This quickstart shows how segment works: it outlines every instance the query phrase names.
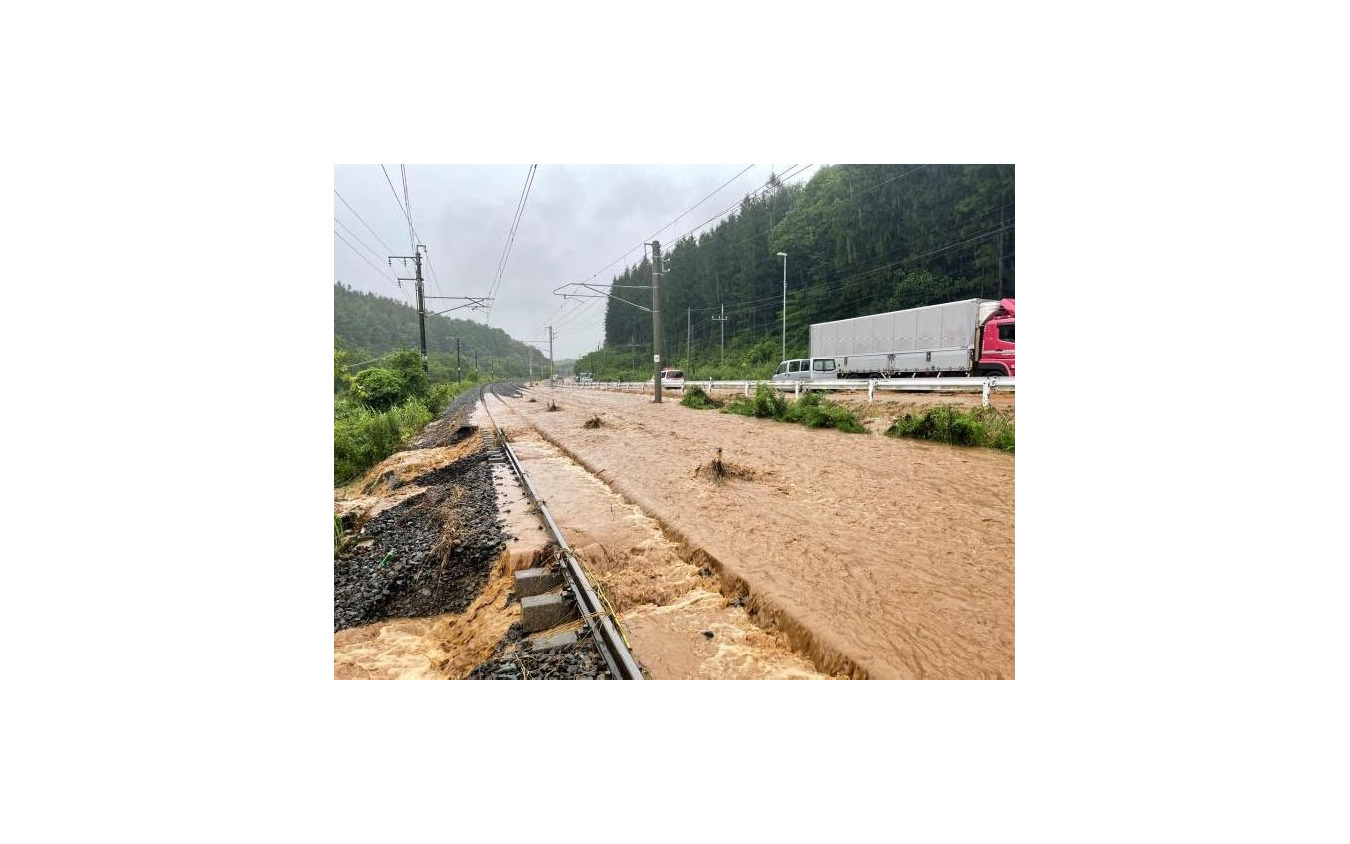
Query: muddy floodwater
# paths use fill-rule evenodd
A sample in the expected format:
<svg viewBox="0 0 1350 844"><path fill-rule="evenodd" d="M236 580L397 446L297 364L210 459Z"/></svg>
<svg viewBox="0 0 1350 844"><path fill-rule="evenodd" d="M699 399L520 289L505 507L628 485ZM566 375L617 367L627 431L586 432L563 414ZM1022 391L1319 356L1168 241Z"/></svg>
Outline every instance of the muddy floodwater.
<svg viewBox="0 0 1350 844"><path fill-rule="evenodd" d="M512 413L492 412L520 433L523 452L547 453L520 424L528 425L638 508L615 504L614 518L596 518L595 533L578 532L573 541L631 611L627 621L639 659L646 644L653 667L667 676L736 676L699 644L719 645L717 611L744 608L749 627L730 622L744 639L762 637L792 647L804 674L874 678L1014 678L1014 457L1000 452L824 430L681 407L679 391L668 392L659 406L647 396L598 390L537 387L517 398L493 399ZM707 600L706 628L712 638L662 619ZM562 468L577 475L556 487L548 506L568 513L572 495L590 480L579 468ZM734 475L717 480L705 470L719 447ZM670 566L631 566L630 559L668 555ZM638 525L649 516L664 530L658 541ZM765 665L763 677L797 669ZM734 666L738 655L728 650L722 661ZM741 606L726 606L730 595L741 595ZM625 570L643 573L638 578L613 574ZM884 427L884 410L870 427ZM598 428L583 424L598 417Z"/></svg>
<svg viewBox="0 0 1350 844"><path fill-rule="evenodd" d="M685 552L663 532L659 524L537 434L524 419L491 397L489 406L498 424L506 430L517 456L570 545L618 613L619 622L646 674L653 679L825 679L805 656L790 649L785 636L763 630L748 613L740 596L720 594L720 580L698 555Z"/></svg>

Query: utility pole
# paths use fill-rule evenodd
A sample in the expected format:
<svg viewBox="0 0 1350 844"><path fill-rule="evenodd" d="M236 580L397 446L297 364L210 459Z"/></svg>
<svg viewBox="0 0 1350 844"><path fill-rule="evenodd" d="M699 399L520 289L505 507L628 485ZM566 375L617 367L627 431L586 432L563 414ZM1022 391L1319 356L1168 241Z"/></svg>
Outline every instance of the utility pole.
<svg viewBox="0 0 1350 844"><path fill-rule="evenodd" d="M691 338L690 328L691 324L691 308L687 306L687 331L686 354L686 366L689 370L688 377L692 378L693 371L692 366L690 338Z"/></svg>
<svg viewBox="0 0 1350 844"><path fill-rule="evenodd" d="M460 357L460 338L456 336L456 358L457 380L458 383L462 384L462 373Z"/></svg>
<svg viewBox="0 0 1350 844"><path fill-rule="evenodd" d="M549 354L550 362L550 386L554 386L554 377L555 379L554 366L553 339L554 333L551 324L548 328L549 332L549 344L550 350Z"/></svg>
<svg viewBox="0 0 1350 844"><path fill-rule="evenodd" d="M783 294L782 298L783 304L782 329L782 356L782 360L786 360L785 345L786 304L786 275L787 253L780 252L776 254L783 259Z"/></svg>
<svg viewBox="0 0 1350 844"><path fill-rule="evenodd" d="M660 241L651 242L652 249L653 285L652 291L653 303L652 311L653 319L654 399L654 403L661 403L662 397L662 380L661 376L662 358L662 345L659 284L661 270Z"/></svg>
<svg viewBox="0 0 1350 844"><path fill-rule="evenodd" d="M726 319L724 311L724 304L720 306L720 316L711 317L712 320L719 322L721 330L721 351L719 359L719 366L724 365L725 323Z"/></svg>
<svg viewBox="0 0 1350 844"><path fill-rule="evenodd" d="M429 371L429 365L427 355L427 346L425 320L424 290L421 266L422 252L426 250L424 245L416 244L414 256L389 256L389 263L392 267L392 260L396 258L404 260L410 258L415 260L415 278L399 278L398 280L408 280L416 282L417 310L419 322L420 352L424 371Z"/></svg>

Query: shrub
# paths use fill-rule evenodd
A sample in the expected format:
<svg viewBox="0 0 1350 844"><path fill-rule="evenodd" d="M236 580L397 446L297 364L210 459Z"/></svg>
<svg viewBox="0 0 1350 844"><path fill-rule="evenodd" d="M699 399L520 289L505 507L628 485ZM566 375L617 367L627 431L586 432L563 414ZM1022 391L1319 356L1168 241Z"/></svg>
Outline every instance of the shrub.
<svg viewBox="0 0 1350 844"><path fill-rule="evenodd" d="M924 439L958 445L986 446L1014 453L1014 430L1012 421L994 408L980 408L969 411L960 411L948 405L941 405L917 414L907 414L895 420L885 433L889 436Z"/></svg>
<svg viewBox="0 0 1350 844"><path fill-rule="evenodd" d="M711 398L699 386L688 386L680 403L683 406L698 409L718 408L723 404Z"/></svg>
<svg viewBox="0 0 1350 844"><path fill-rule="evenodd" d="M727 412L759 418L771 418L779 420L783 420L787 411L787 402L771 387L761 384L757 388L754 398L740 396L735 397L730 404L723 408L723 412Z"/></svg>
<svg viewBox="0 0 1350 844"><path fill-rule="evenodd" d="M353 380L351 388L352 395L372 409L379 412L389 409L403 398L404 383L397 373L383 368L371 368L358 373Z"/></svg>
<svg viewBox="0 0 1350 844"><path fill-rule="evenodd" d="M785 421L796 422L812 428L828 427L851 433L866 433L866 429L853 412L842 406L823 399L819 393L808 391L802 395L788 409L785 415Z"/></svg>

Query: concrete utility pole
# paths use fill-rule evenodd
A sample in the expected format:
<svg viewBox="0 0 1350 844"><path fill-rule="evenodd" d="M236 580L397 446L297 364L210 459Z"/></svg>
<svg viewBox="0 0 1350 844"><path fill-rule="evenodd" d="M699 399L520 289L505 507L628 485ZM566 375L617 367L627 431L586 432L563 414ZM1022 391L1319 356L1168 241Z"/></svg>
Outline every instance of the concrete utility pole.
<svg viewBox="0 0 1350 844"><path fill-rule="evenodd" d="M786 300L786 275L787 253L780 252L776 254L783 259L783 283L782 281L783 295L782 340L782 356L780 360L786 360L785 347Z"/></svg>
<svg viewBox="0 0 1350 844"><path fill-rule="evenodd" d="M456 358L457 382L462 384L462 373L460 357L460 338L456 336Z"/></svg>
<svg viewBox="0 0 1350 844"><path fill-rule="evenodd" d="M551 324L548 328L549 334L549 344L550 350L549 354L550 364L550 385L553 386L555 377L554 366L553 337L554 333Z"/></svg>
<svg viewBox="0 0 1350 844"><path fill-rule="evenodd" d="M691 323L691 308L687 306L687 331L686 354L686 366L689 370L685 377L692 378L693 372L692 365L690 339L691 337L690 329Z"/></svg>
<svg viewBox="0 0 1350 844"><path fill-rule="evenodd" d="M406 260L410 258L415 261L415 278L399 278L398 280L408 280L416 282L417 310L419 322L420 352L424 370L429 372L429 365L427 355L427 348L425 318L424 291L421 264L421 255L426 247L417 243L414 256L389 256L389 262L392 267L392 260L396 258Z"/></svg>
<svg viewBox="0 0 1350 844"><path fill-rule="evenodd" d="M661 376L662 362L662 345L659 284L661 270L660 241L652 241L653 286L652 290L653 304L652 310L653 316L653 343L654 375L654 403L662 403L662 380Z"/></svg>
<svg viewBox="0 0 1350 844"><path fill-rule="evenodd" d="M721 333L721 351L719 359L719 365L724 365L724 352L725 330L724 324L726 320L724 309L724 305L720 305L720 315L711 317L711 319L720 323Z"/></svg>

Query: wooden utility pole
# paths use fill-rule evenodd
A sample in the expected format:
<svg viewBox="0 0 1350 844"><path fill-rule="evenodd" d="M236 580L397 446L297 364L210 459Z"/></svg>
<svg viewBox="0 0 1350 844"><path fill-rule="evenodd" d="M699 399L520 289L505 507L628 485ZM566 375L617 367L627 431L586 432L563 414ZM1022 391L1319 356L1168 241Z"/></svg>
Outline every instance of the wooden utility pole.
<svg viewBox="0 0 1350 844"><path fill-rule="evenodd" d="M661 376L662 362L662 344L659 283L661 272L660 241L652 241L653 281L652 295L653 331L654 387L654 403L662 403L662 380Z"/></svg>

